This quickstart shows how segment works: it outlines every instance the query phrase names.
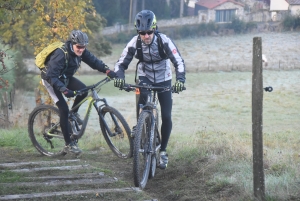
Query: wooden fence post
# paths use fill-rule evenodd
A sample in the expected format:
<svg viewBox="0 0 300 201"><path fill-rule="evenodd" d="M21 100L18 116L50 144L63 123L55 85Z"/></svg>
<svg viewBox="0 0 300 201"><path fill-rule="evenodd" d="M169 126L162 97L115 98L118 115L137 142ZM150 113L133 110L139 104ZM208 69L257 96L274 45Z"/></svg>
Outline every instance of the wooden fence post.
<svg viewBox="0 0 300 201"><path fill-rule="evenodd" d="M5 92L3 93L4 97L4 108L3 106L4 110L4 118L5 122L4 123L4 127L7 128L9 127L9 115L8 106L9 102L8 101L7 92Z"/></svg>
<svg viewBox="0 0 300 201"><path fill-rule="evenodd" d="M252 81L252 132L253 154L253 182L254 196L260 201L265 200L265 188L264 179L263 158L263 137L262 133L263 123L262 113L263 103L263 93L262 70L262 42L261 37L254 37L253 40L253 58Z"/></svg>

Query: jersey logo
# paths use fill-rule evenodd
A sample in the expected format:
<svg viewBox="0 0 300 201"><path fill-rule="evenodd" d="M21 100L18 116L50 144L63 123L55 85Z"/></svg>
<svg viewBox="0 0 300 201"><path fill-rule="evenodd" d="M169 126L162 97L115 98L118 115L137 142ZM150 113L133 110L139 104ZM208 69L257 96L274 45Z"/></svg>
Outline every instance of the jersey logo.
<svg viewBox="0 0 300 201"><path fill-rule="evenodd" d="M176 48L175 50L174 48L172 51L173 54L176 54L177 52Z"/></svg>

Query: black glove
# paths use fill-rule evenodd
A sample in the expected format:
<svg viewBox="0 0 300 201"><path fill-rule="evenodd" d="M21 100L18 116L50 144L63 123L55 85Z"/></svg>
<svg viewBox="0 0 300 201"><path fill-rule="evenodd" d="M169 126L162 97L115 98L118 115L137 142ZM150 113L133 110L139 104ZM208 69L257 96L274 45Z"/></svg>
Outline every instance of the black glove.
<svg viewBox="0 0 300 201"><path fill-rule="evenodd" d="M173 85L173 89L175 93L178 93L183 91L184 85L181 81L177 80L175 84Z"/></svg>
<svg viewBox="0 0 300 201"><path fill-rule="evenodd" d="M106 69L106 75L111 79L112 79L116 77L116 73L115 72L108 69L107 71Z"/></svg>
<svg viewBox="0 0 300 201"><path fill-rule="evenodd" d="M114 86L119 88L123 88L123 87L125 84L125 80L123 79L118 78L114 80Z"/></svg>
<svg viewBox="0 0 300 201"><path fill-rule="evenodd" d="M70 98L75 96L77 94L75 93L77 92L67 89L62 93L68 98Z"/></svg>

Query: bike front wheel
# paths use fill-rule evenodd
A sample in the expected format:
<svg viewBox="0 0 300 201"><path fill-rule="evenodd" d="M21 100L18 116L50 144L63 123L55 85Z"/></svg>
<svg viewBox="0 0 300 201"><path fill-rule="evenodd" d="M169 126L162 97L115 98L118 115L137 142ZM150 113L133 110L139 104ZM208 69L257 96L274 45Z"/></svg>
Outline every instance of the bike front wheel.
<svg viewBox="0 0 300 201"><path fill-rule="evenodd" d="M59 111L56 107L49 105L40 105L33 110L29 116L28 123L28 130L30 139L36 149L42 154L48 156L63 155L66 154L62 151L65 145L65 143L62 131L61 132L60 121Z"/></svg>
<svg viewBox="0 0 300 201"><path fill-rule="evenodd" d="M149 136L151 135L151 113L147 112L142 112L139 117L134 138L133 162L133 167L134 183L136 187L140 187L141 189L145 188L147 182L149 177L150 167L152 158L151 160L152 153L150 152L153 148L150 142Z"/></svg>
<svg viewBox="0 0 300 201"><path fill-rule="evenodd" d="M132 157L133 147L133 140L130 135L131 131L126 121L122 115L114 108L109 106L105 106L99 111L103 118L99 117L100 125L102 133L108 145L114 154L120 158L128 158Z"/></svg>

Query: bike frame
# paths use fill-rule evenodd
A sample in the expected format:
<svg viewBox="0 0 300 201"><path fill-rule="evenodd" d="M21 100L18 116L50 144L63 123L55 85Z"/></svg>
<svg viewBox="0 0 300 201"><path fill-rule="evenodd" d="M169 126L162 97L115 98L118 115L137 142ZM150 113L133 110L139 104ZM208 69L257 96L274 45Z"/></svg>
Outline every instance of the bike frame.
<svg viewBox="0 0 300 201"><path fill-rule="evenodd" d="M74 110L78 108L84 103L88 100L88 105L84 118L82 126L79 132L77 132L78 125L77 124L71 124L73 134L78 138L82 137L85 131L87 125L91 110L92 106L93 105L102 121L103 121L106 128L108 127L106 122L101 112L101 110L104 106L108 106L108 104L105 98L101 99L95 89L99 84L99 88L100 87L105 84L110 80L106 78L106 79L102 80L96 84L88 87L82 90L77 91L76 94L82 94L86 91L87 91L91 90L92 94L86 97L69 111L69 114L73 113ZM54 134L50 133L58 127L60 123L58 123L48 130L47 135L51 136L52 137L62 138L64 137ZM111 115L112 118L115 123L115 124L119 126L117 121L115 117ZM107 129L108 132L111 137L114 134L109 130L111 129ZM99 101L104 103L98 106Z"/></svg>

